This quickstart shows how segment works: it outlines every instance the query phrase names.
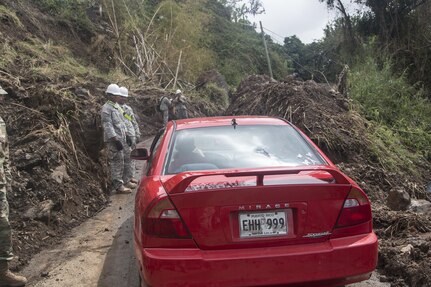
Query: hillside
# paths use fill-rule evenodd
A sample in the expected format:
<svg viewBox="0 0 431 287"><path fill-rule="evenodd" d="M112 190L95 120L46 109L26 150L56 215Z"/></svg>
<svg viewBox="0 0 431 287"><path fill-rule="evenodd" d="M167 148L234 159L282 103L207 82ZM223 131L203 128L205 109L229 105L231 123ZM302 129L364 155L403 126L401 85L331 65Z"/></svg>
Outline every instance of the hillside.
<svg viewBox="0 0 431 287"><path fill-rule="evenodd" d="M11 145L12 174L13 178L12 191L8 196L11 211L10 218L13 229L15 252L19 259L14 265L22 266L39 250L58 241L66 231L103 209L109 202L107 180L106 153L103 148L102 130L99 113L101 105L105 102L104 92L109 82L117 82L130 87L132 97L130 101L140 120L141 130L144 137L152 136L162 125L155 108L158 99L163 95L172 96L170 90L165 90L126 75L110 61L115 53L109 39L111 35L104 28L105 22L100 19L88 25L92 29L83 31L81 26L46 12L31 1L2 1L0 3L0 84L9 94L0 112L6 122ZM193 100L190 113L194 116L215 113L218 104L210 104L208 98L202 99L198 93L188 93ZM88 9L89 17L92 10Z"/></svg>

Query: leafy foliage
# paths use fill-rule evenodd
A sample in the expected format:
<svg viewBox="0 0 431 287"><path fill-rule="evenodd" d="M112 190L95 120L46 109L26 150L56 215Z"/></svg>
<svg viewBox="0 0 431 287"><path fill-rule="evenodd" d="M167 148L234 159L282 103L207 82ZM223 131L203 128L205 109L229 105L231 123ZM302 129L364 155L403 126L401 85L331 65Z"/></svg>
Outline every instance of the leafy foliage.
<svg viewBox="0 0 431 287"><path fill-rule="evenodd" d="M394 76L392 72L392 60L388 58L384 60L381 68L371 55L367 55L362 63L354 66L351 73L350 89L352 97L359 103L361 112L369 119L388 128L385 129L390 130L391 137L399 139L400 143L426 157L430 157L431 137L431 104L429 100L424 97L424 91L416 86L411 86L407 80L405 74ZM389 130L384 133L388 134Z"/></svg>
<svg viewBox="0 0 431 287"><path fill-rule="evenodd" d="M231 18L236 22L243 21L247 21L247 17L249 14L254 16L265 12L262 2L259 0L250 0L246 1L242 0L220 0L219 2L224 6L228 8L230 13Z"/></svg>

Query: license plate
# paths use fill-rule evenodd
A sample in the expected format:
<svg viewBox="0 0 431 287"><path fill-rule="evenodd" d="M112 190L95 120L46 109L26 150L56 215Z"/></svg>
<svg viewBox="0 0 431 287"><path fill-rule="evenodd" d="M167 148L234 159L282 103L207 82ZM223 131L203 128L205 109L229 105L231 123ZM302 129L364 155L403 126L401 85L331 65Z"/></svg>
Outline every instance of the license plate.
<svg viewBox="0 0 431 287"><path fill-rule="evenodd" d="M239 218L240 238L265 237L279 236L288 234L287 219L286 211L282 211L260 212L243 212L239 213Z"/></svg>

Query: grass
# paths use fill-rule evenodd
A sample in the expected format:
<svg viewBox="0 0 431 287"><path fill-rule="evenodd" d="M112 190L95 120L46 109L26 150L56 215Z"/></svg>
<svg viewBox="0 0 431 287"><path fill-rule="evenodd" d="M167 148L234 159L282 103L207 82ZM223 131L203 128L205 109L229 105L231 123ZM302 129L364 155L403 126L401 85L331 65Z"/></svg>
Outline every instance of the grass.
<svg viewBox="0 0 431 287"><path fill-rule="evenodd" d="M86 9L89 5L91 1L87 0L35 0L36 4L38 4L42 11L63 20L69 21L75 24L77 28L84 30L88 30L90 25L90 21L86 13Z"/></svg>
<svg viewBox="0 0 431 287"><path fill-rule="evenodd" d="M17 27L22 28L24 27L22 23L18 17L17 16L15 12L6 7L2 5L0 5L0 20L4 19L11 20Z"/></svg>
<svg viewBox="0 0 431 287"><path fill-rule="evenodd" d="M0 62L0 67L1 69L5 69L11 64L14 62L18 55L17 51L15 49L11 44L10 42L6 40L6 41L1 44L0 47L0 55L1 53ZM2 36L0 33L0 37Z"/></svg>
<svg viewBox="0 0 431 287"><path fill-rule="evenodd" d="M30 41L26 41L18 42L18 49L28 63L31 70L37 73L39 73L51 79L57 79L62 76L80 77L84 77L90 74L98 76L99 72L94 68L85 65L76 60L70 51L65 47L56 45L49 41L47 42L43 42L38 39L33 39Z"/></svg>

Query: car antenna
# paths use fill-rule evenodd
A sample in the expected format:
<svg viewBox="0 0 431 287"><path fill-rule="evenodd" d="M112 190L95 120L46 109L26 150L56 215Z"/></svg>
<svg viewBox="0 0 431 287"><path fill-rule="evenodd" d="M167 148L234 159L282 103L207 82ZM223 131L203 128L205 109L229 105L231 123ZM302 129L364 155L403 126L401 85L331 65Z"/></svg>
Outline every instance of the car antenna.
<svg viewBox="0 0 431 287"><path fill-rule="evenodd" d="M233 118L231 122L231 123L234 128L235 130L237 125L238 125L235 118Z"/></svg>

